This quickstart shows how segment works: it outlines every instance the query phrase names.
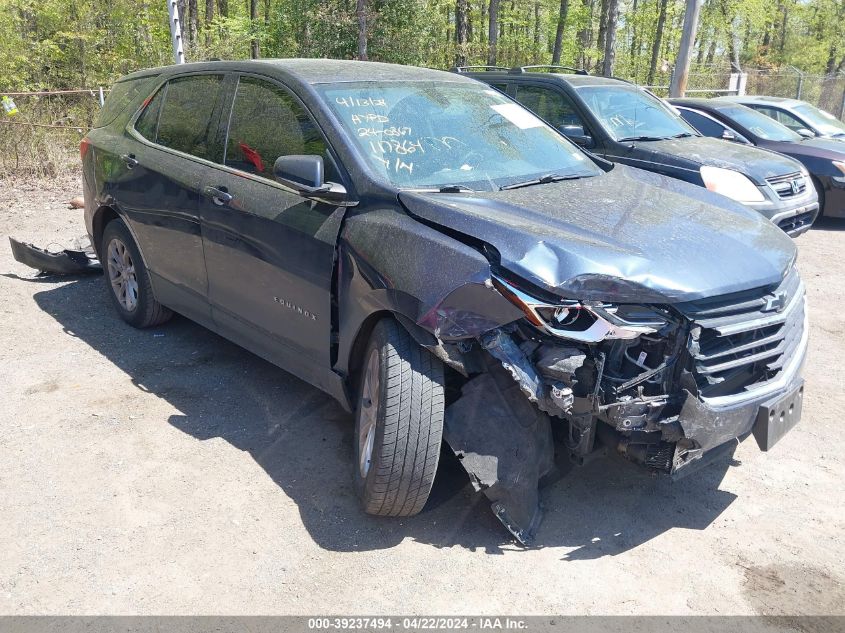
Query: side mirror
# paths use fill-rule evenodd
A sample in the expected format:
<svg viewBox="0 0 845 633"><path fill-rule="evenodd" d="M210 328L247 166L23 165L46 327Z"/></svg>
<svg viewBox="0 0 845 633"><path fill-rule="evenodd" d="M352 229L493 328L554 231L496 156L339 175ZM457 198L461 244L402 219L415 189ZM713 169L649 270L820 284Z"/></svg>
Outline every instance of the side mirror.
<svg viewBox="0 0 845 633"><path fill-rule="evenodd" d="M583 125L565 125L560 127L559 126L559 131L565 135L568 139L577 145L588 149L594 147L594 142L592 137L584 131Z"/></svg>
<svg viewBox="0 0 845 633"><path fill-rule="evenodd" d="M725 140L735 142L739 140L737 136L732 130L725 129L722 134L722 139Z"/></svg>
<svg viewBox="0 0 845 633"><path fill-rule="evenodd" d="M291 188L304 197L311 198L318 201L341 206L355 206L357 202L347 199L347 191L343 185L335 183L328 183L324 181L324 165L322 157L317 155L290 155L280 157L275 160L273 171L276 179L279 183Z"/></svg>
<svg viewBox="0 0 845 633"><path fill-rule="evenodd" d="M294 188L297 192L305 194L315 194L327 189L324 184L324 168L322 156L314 155L290 155L277 157L273 170L276 180L282 184Z"/></svg>
<svg viewBox="0 0 845 633"><path fill-rule="evenodd" d="M795 131L799 134L799 135L805 138L814 138L816 135L810 130L806 128L800 128Z"/></svg>

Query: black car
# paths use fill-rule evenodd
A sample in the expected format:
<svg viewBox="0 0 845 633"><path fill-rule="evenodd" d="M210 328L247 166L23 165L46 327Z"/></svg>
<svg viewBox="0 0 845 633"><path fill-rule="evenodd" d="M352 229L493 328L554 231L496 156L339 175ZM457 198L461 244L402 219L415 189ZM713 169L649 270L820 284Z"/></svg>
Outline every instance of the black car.
<svg viewBox="0 0 845 633"><path fill-rule="evenodd" d="M670 103L677 109L685 120L706 136L728 140L782 153L801 162L809 173L817 191L822 214L831 217L845 217L845 143L837 140L802 136L760 112L737 103L715 99L669 99ZM789 180L772 185L784 191L793 186Z"/></svg>
<svg viewBox="0 0 845 633"><path fill-rule="evenodd" d="M509 69L478 70L458 68L457 71L490 84L518 101L581 146L608 160L666 175L721 193L760 212L792 236L796 236L809 229L818 213L818 198L800 164L786 157L750 147L729 146L702 136L662 101L644 89L622 80L589 75L582 71L568 73L566 67L528 66ZM778 185L783 182L797 182L797 190L782 190Z"/></svg>
<svg viewBox="0 0 845 633"><path fill-rule="evenodd" d="M681 475L723 453L751 432L765 451L799 420L803 393L801 371L807 346L803 285L795 266L794 242L760 215L704 188L589 156L517 103L479 82L452 73L376 63L323 60L269 60L188 64L133 73L116 84L98 122L82 142L86 226L106 271L107 288L119 316L135 327L157 326L177 311L306 380L356 412L354 481L367 513L395 516L417 514L427 501L444 438L504 525L525 543L539 521L537 482L553 468L553 427L562 453L582 460L602 444L656 471Z"/></svg>
<svg viewBox="0 0 845 633"><path fill-rule="evenodd" d="M804 101L789 98L752 95L734 95L721 97L718 99L748 106L774 119L795 132L807 137L816 137L829 138L845 141L845 124L832 114Z"/></svg>

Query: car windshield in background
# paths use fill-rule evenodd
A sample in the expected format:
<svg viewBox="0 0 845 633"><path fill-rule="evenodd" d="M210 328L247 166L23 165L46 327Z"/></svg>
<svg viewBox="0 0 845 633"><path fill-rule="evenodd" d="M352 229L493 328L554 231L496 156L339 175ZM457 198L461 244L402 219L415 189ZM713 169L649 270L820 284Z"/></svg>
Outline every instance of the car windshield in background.
<svg viewBox="0 0 845 633"><path fill-rule="evenodd" d="M603 172L571 143L524 108L492 89L481 84L458 82L425 82L403 83L375 81L316 86L340 122L350 133L369 166L385 181L399 188L497 190L502 187L531 180L593 176Z"/></svg>
<svg viewBox="0 0 845 633"><path fill-rule="evenodd" d="M800 104L793 109L803 118L811 123L813 127L820 131L824 134L834 136L845 136L845 123L841 122L832 114L808 104Z"/></svg>
<svg viewBox="0 0 845 633"><path fill-rule="evenodd" d="M578 89L579 94L613 139L617 141L642 140L660 140L700 135L678 115L656 98L633 86L585 86Z"/></svg>
<svg viewBox="0 0 845 633"><path fill-rule="evenodd" d="M720 112L760 138L773 141L789 141L793 142L803 140L801 136L775 120L751 108L743 106L733 106L719 109Z"/></svg>

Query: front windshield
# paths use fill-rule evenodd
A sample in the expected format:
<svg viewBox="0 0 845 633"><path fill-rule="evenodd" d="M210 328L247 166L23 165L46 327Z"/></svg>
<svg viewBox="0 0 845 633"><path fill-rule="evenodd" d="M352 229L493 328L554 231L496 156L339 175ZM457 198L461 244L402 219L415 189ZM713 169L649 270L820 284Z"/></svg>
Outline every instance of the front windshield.
<svg viewBox="0 0 845 633"><path fill-rule="evenodd" d="M777 121L751 108L744 106L732 106L728 107L720 107L719 111L759 138L774 141L788 141L792 142L801 141L802 137Z"/></svg>
<svg viewBox="0 0 845 633"><path fill-rule="evenodd" d="M578 88L579 94L593 114L597 117L605 129L616 141L639 140L659 140L689 136L698 136L697 132L678 115L661 101L634 86L609 86L586 86Z"/></svg>
<svg viewBox="0 0 845 633"><path fill-rule="evenodd" d="M354 139L358 149L371 169L381 179L396 187L414 189L464 188L478 190L497 190L501 187L546 176L577 177L599 175L602 171L575 146L524 108L484 84L459 81L399 82L372 81L366 82L317 85L318 89L342 125Z"/></svg>
<svg viewBox="0 0 845 633"><path fill-rule="evenodd" d="M808 104L800 104L793 109L799 114L815 128L825 135L838 136L845 136L845 123L841 122L832 114Z"/></svg>

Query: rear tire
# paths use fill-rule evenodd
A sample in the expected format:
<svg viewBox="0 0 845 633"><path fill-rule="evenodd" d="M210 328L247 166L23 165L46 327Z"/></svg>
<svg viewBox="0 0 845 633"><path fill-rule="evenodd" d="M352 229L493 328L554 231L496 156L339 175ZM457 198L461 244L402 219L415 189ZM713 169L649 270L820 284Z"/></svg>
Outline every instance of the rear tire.
<svg viewBox="0 0 845 633"><path fill-rule="evenodd" d="M445 401L444 394L444 368L442 362L416 343L398 323L391 319L383 319L374 328L363 358L356 416L354 477L356 490L366 513L383 516L410 516L419 513L427 501L437 468L442 438Z"/></svg>
<svg viewBox="0 0 845 633"><path fill-rule="evenodd" d="M105 282L112 302L122 319L136 328L145 328L159 325L169 320L172 316L172 311L158 302L153 293L149 273L144 264L138 247L124 222L119 219L113 219L104 229L99 251L103 266Z"/></svg>

